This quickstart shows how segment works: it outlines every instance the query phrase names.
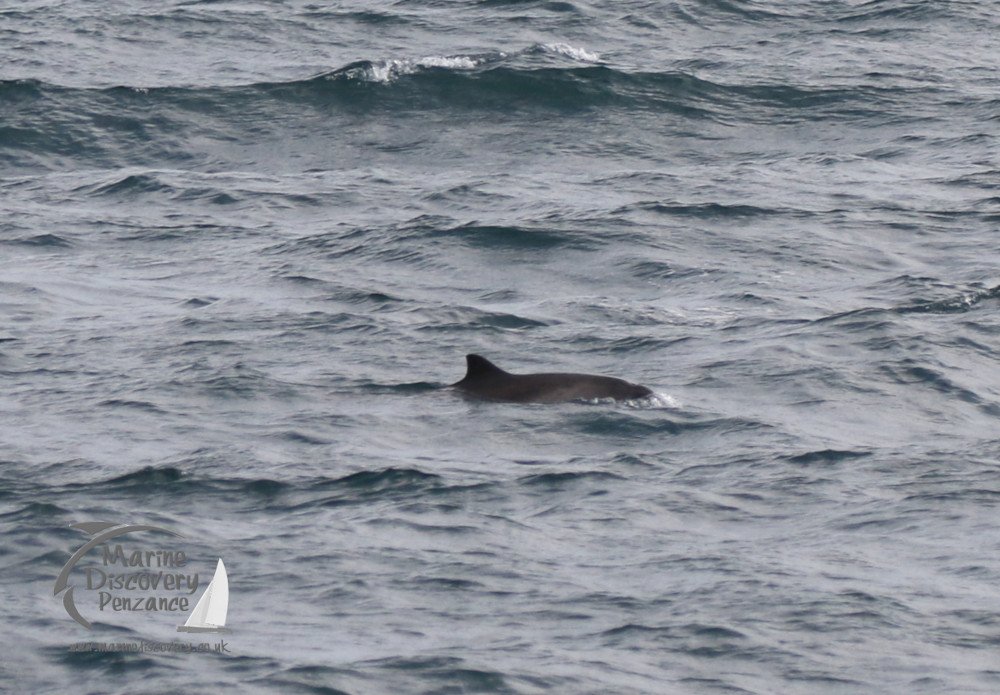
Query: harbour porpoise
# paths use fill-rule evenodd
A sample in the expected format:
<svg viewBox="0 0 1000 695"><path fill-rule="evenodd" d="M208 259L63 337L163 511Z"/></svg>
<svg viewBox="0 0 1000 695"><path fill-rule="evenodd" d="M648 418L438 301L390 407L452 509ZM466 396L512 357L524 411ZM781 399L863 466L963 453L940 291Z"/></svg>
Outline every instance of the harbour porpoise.
<svg viewBox="0 0 1000 695"><path fill-rule="evenodd" d="M466 357L467 371L464 379L450 386L469 395L490 400L524 403L554 403L578 400L604 399L627 400L644 398L652 395L652 390L614 377L572 373L553 373L513 374L503 370L479 355L469 353Z"/></svg>

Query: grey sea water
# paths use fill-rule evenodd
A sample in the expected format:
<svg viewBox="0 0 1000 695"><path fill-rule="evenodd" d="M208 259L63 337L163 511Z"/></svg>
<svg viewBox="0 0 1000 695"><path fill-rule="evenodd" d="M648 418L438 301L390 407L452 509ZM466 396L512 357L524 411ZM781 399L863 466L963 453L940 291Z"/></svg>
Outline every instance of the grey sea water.
<svg viewBox="0 0 1000 695"><path fill-rule="evenodd" d="M4 632L0 680L6 692L283 693L995 693L1000 687L1000 435L1000 245L1000 10L991 2L506 1L288 2L30 2L0 2L0 576ZM470 351L511 370L606 373L648 385L659 394L651 402L518 405L469 401L442 387L460 379ZM228 634L192 637L176 631L186 612L116 610L111 600L201 596L220 556L229 574ZM69 525L96 521L164 527L112 540L86 554L68 575L89 630L71 618L55 580L91 535ZM197 591L181 591L96 588L96 570L152 578L159 572L198 574ZM124 550L185 551L187 565L126 567L101 562L118 542ZM208 654L158 651L206 643Z"/></svg>

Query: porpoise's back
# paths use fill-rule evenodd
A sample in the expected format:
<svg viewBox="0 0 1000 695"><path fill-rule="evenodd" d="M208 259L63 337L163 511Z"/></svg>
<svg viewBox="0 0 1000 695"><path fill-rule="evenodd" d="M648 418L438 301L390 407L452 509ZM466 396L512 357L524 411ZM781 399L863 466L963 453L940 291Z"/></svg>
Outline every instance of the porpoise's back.
<svg viewBox="0 0 1000 695"><path fill-rule="evenodd" d="M466 377L451 386L467 394L485 399L524 403L551 403L610 398L616 400L631 400L645 398L652 395L652 391L646 387L613 377L573 373L559 373L513 374L505 371L479 355L471 354L466 356L467 368Z"/></svg>

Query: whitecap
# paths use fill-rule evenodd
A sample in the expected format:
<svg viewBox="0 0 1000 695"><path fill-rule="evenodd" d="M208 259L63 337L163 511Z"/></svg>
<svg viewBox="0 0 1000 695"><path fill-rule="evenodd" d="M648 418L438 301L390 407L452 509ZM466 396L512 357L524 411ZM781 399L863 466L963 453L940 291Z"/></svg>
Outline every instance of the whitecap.
<svg viewBox="0 0 1000 695"><path fill-rule="evenodd" d="M601 59L599 54L580 47L576 47L563 43L547 43L541 45L541 49L546 52L564 56L580 62L599 63Z"/></svg>
<svg viewBox="0 0 1000 695"><path fill-rule="evenodd" d="M475 57L462 55L454 56L432 56L422 58L417 62L420 67L429 68L444 68L458 70L469 70L474 69L482 64L483 60Z"/></svg>

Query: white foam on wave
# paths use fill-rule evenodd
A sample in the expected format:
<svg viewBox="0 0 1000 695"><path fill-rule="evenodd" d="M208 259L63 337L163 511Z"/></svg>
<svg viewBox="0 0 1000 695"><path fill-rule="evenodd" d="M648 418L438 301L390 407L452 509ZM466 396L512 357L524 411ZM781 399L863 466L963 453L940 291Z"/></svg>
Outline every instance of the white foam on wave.
<svg viewBox="0 0 1000 695"><path fill-rule="evenodd" d="M416 73L422 69L441 68L452 70L474 70L489 60L485 57L466 55L454 55L452 56L428 56L417 59L391 59L371 64L364 72L363 79L373 82L382 83L390 83L401 77Z"/></svg>
<svg viewBox="0 0 1000 695"><path fill-rule="evenodd" d="M677 409L681 407L681 402L675 397L665 393L657 391L654 391L653 395L647 397L646 399L651 407L660 408L666 408Z"/></svg>
<svg viewBox="0 0 1000 695"><path fill-rule="evenodd" d="M665 393L654 391L651 395L636 399L630 399L619 402L627 408L640 409L670 409L675 410L680 408L681 404L679 400ZM612 403L617 403L614 400L606 399Z"/></svg>
<svg viewBox="0 0 1000 695"><path fill-rule="evenodd" d="M353 69L347 72L347 76L377 83L388 84L402 77L416 73L423 69L440 68L459 71L471 71L489 63L515 56L538 52L565 57L578 62L597 63L601 62L600 54L564 43L545 43L512 53L500 52L491 54L475 55L462 54L446 56L427 56L416 59L389 59L368 64L364 69Z"/></svg>
<svg viewBox="0 0 1000 695"><path fill-rule="evenodd" d="M651 395L640 398L632 399L619 400L609 397L603 398L580 399L576 402L584 403L590 405L617 405L627 408L644 410L649 409L671 409L675 410L681 407L680 401L674 397L661 392L654 391Z"/></svg>
<svg viewBox="0 0 1000 695"><path fill-rule="evenodd" d="M415 72L418 66L412 61L392 59L378 63L372 63L365 76L368 81L380 83L389 83L402 76Z"/></svg>
<svg viewBox="0 0 1000 695"><path fill-rule="evenodd" d="M583 48L576 47L563 43L548 43L541 44L541 48L546 52L564 56L580 62L596 63L601 61L600 55Z"/></svg>
<svg viewBox="0 0 1000 695"><path fill-rule="evenodd" d="M422 58L416 62L420 67L431 68L443 68L459 70L470 70L474 69L483 63L485 59L468 56L458 55L444 57L434 56Z"/></svg>

